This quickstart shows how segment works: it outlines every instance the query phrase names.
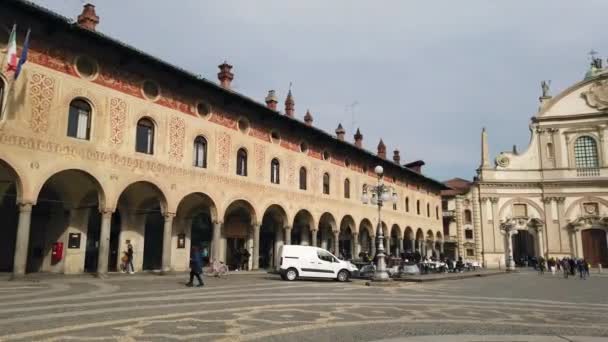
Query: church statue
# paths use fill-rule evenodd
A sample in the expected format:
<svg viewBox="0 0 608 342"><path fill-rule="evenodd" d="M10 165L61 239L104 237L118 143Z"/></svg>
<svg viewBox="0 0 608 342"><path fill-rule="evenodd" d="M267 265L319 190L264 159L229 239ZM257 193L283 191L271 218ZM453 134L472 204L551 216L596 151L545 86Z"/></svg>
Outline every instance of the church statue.
<svg viewBox="0 0 608 342"><path fill-rule="evenodd" d="M542 93L542 97L549 97L549 93L550 83L552 81L548 81L548 82L543 80L541 83Z"/></svg>

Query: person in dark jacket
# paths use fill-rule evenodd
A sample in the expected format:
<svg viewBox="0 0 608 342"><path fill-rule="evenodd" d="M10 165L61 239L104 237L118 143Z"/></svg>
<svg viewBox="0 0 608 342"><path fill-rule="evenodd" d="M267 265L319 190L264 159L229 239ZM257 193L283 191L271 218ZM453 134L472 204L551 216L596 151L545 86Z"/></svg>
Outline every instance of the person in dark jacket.
<svg viewBox="0 0 608 342"><path fill-rule="evenodd" d="M205 286L201 277L202 271L202 257L199 248L196 246L192 248L190 256L190 277L189 282L185 285L191 287L193 286L193 280L195 276L199 283L196 287L200 287Z"/></svg>

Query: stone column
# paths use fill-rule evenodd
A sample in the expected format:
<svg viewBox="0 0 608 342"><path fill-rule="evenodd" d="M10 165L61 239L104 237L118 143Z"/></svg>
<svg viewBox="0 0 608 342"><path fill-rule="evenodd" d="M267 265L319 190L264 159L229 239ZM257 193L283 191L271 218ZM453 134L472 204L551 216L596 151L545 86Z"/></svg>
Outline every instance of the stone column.
<svg viewBox="0 0 608 342"><path fill-rule="evenodd" d="M536 227L538 242L538 250L539 256L541 256L546 259L545 253L543 231L542 227Z"/></svg>
<svg viewBox="0 0 608 342"><path fill-rule="evenodd" d="M607 167L608 165L608 160L607 160L604 148L605 142L605 133L606 125L602 124L597 127L598 131L599 140L599 144L597 144L598 149L598 153L600 157L599 160L601 167Z"/></svg>
<svg viewBox="0 0 608 342"><path fill-rule="evenodd" d="M569 238L566 230L565 229L567 224L565 220L565 210L564 205L565 197L557 197L553 199L556 201L558 222L558 229L560 240L560 252L563 253L570 248ZM569 252L574 253L574 251L572 250ZM562 236L565 232L566 236Z"/></svg>
<svg viewBox="0 0 608 342"><path fill-rule="evenodd" d="M172 234L173 220L176 214L172 213L168 213L164 215L163 243L162 246L162 266L161 271L164 273L168 272L171 270Z"/></svg>
<svg viewBox="0 0 608 342"><path fill-rule="evenodd" d="M285 226L284 229L284 242L286 245L290 245L291 243L291 227L289 226Z"/></svg>
<svg viewBox="0 0 608 342"><path fill-rule="evenodd" d="M374 236L370 236L370 251L371 251L370 255L372 259L375 257L376 253L376 239L375 234Z"/></svg>
<svg viewBox="0 0 608 342"><path fill-rule="evenodd" d="M582 239L581 229L577 228L576 227L574 231L575 241L575 248L576 246L575 256L578 258L582 258L584 257Z"/></svg>
<svg viewBox="0 0 608 342"><path fill-rule="evenodd" d="M19 277L24 275L26 270L28 252L29 248L30 224L31 221L32 203L18 203L19 211L19 215L18 222L15 245L15 249L13 271L13 277Z"/></svg>
<svg viewBox="0 0 608 342"><path fill-rule="evenodd" d="M505 254L506 264L506 269L509 270L514 270L513 257L512 235L517 233L517 231L513 229L509 228L505 230L505 237L507 240L507 249Z"/></svg>
<svg viewBox="0 0 608 342"><path fill-rule="evenodd" d="M260 224L254 222L253 227L253 239L252 268L253 270L257 270L259 267L259 261L260 239Z"/></svg>
<svg viewBox="0 0 608 342"><path fill-rule="evenodd" d="M416 241L414 237L411 241L410 239L411 247L411 253L414 253L416 250Z"/></svg>
<svg viewBox="0 0 608 342"><path fill-rule="evenodd" d="M444 240L440 241L439 248L440 246L440 254L444 254L444 241L442 241Z"/></svg>
<svg viewBox="0 0 608 342"><path fill-rule="evenodd" d="M340 256L339 245L339 231L333 231L334 249L334 251L335 255L339 257Z"/></svg>
<svg viewBox="0 0 608 342"><path fill-rule="evenodd" d="M567 166L567 163L564 163L564 161L562 157L561 143L559 129L555 128L550 128L548 129L551 135L551 140L553 144L555 162L554 164L556 168L565 167Z"/></svg>
<svg viewBox="0 0 608 342"><path fill-rule="evenodd" d="M545 251L547 255L547 259L551 253L555 251L554 246L560 243L558 241L556 242L555 240L559 239L559 230L555 229L555 225L553 221L552 204L553 197L544 197L542 200L544 204L543 208L545 212L544 221L545 221L546 237L547 243L544 245L546 246Z"/></svg>
<svg viewBox="0 0 608 342"><path fill-rule="evenodd" d="M457 253L464 255L464 240L463 219L463 211L462 207L463 207L462 203L463 199L461 195L457 195L455 199L455 203L454 218L456 223L457 247Z"/></svg>
<svg viewBox="0 0 608 342"><path fill-rule="evenodd" d="M310 230L312 241L312 246L317 246L317 230L315 229L311 229L313 230Z"/></svg>
<svg viewBox="0 0 608 342"><path fill-rule="evenodd" d="M108 209L101 210L101 224L99 242L97 270L97 275L102 277L106 274L108 270L108 266L110 243L111 224L112 218L112 211Z"/></svg>
<svg viewBox="0 0 608 342"><path fill-rule="evenodd" d="M401 236L398 241L398 256L400 256L404 251L404 240Z"/></svg>
<svg viewBox="0 0 608 342"><path fill-rule="evenodd" d="M359 236L357 232L353 232L351 236L351 241L352 249L351 247L352 254L352 258L354 259L358 259L360 251L360 249Z"/></svg>
<svg viewBox="0 0 608 342"><path fill-rule="evenodd" d="M222 222L220 221L214 221L213 223L212 244L212 253L211 253L213 260L220 260L220 242L221 232Z"/></svg>

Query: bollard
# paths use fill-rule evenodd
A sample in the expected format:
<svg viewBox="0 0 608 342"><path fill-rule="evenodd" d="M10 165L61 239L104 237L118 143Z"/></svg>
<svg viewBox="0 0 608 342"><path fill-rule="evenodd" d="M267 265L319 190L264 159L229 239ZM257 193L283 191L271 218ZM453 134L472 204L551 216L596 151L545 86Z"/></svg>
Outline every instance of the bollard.
<svg viewBox="0 0 608 342"><path fill-rule="evenodd" d="M598 273L602 273L602 264L600 264L602 263L598 264Z"/></svg>

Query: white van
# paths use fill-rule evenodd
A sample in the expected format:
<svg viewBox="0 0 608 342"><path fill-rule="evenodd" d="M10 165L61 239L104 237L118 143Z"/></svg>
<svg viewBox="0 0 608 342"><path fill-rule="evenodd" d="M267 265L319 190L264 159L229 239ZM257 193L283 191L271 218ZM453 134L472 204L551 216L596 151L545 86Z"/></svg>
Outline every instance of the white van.
<svg viewBox="0 0 608 342"><path fill-rule="evenodd" d="M335 279L342 282L348 281L352 273L358 270L356 266L349 262L341 260L336 257L326 250L312 246L288 245L283 245L280 251L280 263L279 272L283 280L293 281L300 277L305 278L324 278Z"/></svg>

